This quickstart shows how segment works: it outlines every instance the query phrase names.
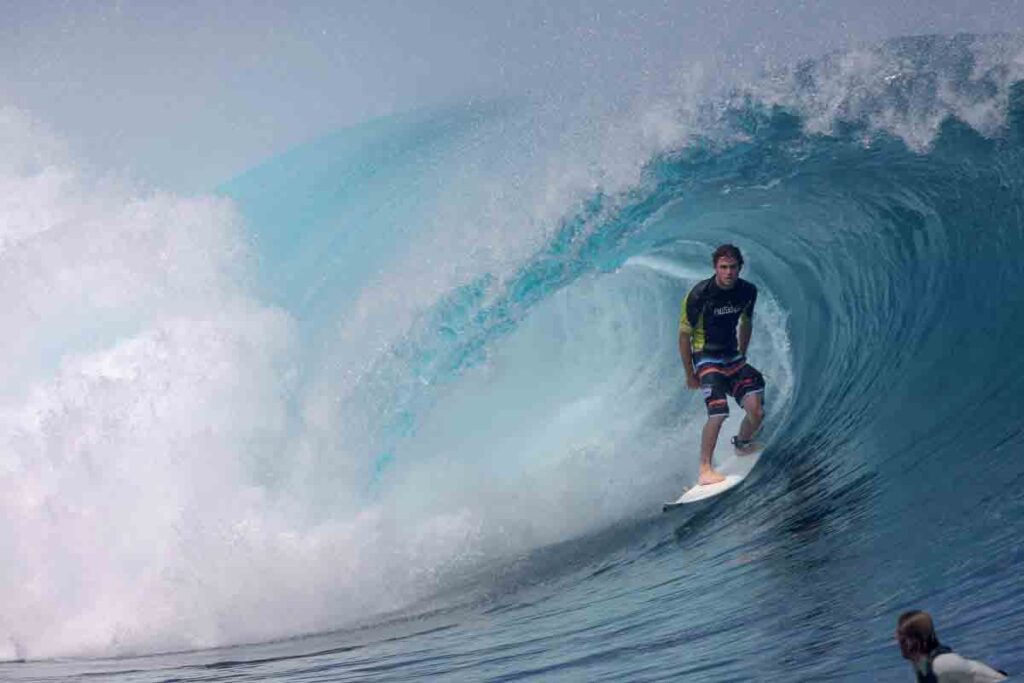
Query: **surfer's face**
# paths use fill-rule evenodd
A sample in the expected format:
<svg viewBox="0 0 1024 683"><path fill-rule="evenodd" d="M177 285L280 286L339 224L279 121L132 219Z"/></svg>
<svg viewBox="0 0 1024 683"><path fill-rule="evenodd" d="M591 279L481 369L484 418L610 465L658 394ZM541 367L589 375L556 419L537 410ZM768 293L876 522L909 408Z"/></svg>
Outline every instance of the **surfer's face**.
<svg viewBox="0 0 1024 683"><path fill-rule="evenodd" d="M735 284L738 278L741 267L736 259L731 257L723 256L716 261L715 268L715 273L717 284L721 287L727 289L732 288Z"/></svg>

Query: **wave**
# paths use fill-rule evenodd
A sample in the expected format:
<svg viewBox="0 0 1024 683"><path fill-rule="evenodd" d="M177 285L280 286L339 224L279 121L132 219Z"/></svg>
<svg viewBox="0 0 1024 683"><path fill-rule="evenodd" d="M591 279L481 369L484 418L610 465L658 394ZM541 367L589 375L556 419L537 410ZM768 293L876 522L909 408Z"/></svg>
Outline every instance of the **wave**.
<svg viewBox="0 0 1024 683"><path fill-rule="evenodd" d="M689 285L709 270L709 253L721 241L742 245L748 265L743 274L762 289L750 356L768 378L769 447L753 488L726 513L810 537L843 531L854 567L891 566L881 589L933 594L954 580L978 576L976 600L1021 593L1009 568L982 564L987 548L1022 531L1016 345L1023 335L1022 42L1012 35L907 38L800 64L718 98L681 92L676 100L583 111L507 102L407 114L346 130L273 159L199 200L145 193L83 175L21 115L5 113L0 128L18 153L2 170L4 233L0 249L8 315L0 428L3 450L0 544L14 560L1 567L0 657L18 658L198 648L320 631L402 607L460 584L465 574L630 520L649 520L663 500L694 479L703 405L683 387L675 343L679 302ZM938 549L917 531L942 524L945 545Z"/></svg>

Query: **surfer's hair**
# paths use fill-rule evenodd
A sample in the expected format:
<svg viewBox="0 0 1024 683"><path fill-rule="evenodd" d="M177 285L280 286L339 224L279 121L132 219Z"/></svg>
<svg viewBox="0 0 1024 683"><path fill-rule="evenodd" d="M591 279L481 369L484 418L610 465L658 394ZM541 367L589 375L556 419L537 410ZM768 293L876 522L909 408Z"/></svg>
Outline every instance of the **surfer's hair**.
<svg viewBox="0 0 1024 683"><path fill-rule="evenodd" d="M905 651L918 655L925 655L940 646L931 616L926 612L918 610L904 612L899 618L896 635Z"/></svg>
<svg viewBox="0 0 1024 683"><path fill-rule="evenodd" d="M727 243L728 244L723 244L716 248L712 255L712 265L716 266L719 259L728 257L736 260L738 265L742 266L744 262L740 249L734 245Z"/></svg>

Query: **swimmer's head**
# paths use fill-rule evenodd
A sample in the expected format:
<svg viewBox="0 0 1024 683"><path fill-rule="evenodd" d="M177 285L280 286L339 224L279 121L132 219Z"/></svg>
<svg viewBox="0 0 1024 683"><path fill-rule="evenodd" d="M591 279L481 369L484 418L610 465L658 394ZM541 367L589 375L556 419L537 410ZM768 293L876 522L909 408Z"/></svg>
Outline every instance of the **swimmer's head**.
<svg viewBox="0 0 1024 683"><path fill-rule="evenodd" d="M899 618L896 633L896 638L899 643L902 656L909 660L915 660L926 656L939 645L932 618L927 612L916 610L903 613Z"/></svg>

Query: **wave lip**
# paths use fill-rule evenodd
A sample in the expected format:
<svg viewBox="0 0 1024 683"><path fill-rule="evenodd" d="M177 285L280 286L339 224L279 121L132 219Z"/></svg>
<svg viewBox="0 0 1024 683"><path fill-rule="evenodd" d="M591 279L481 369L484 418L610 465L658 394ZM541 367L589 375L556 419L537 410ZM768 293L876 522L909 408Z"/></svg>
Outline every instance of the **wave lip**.
<svg viewBox="0 0 1024 683"><path fill-rule="evenodd" d="M856 125L867 135L884 131L899 138L911 149L920 152L928 150L945 120L952 117L988 137L1004 133L1012 88L1024 78L1024 45L1019 35L962 35L901 38L804 62L776 72L741 93L756 102L779 107L800 115L807 133L831 134L842 133L843 126Z"/></svg>

